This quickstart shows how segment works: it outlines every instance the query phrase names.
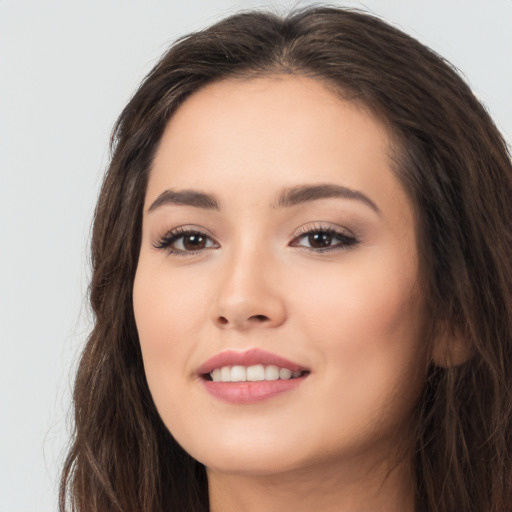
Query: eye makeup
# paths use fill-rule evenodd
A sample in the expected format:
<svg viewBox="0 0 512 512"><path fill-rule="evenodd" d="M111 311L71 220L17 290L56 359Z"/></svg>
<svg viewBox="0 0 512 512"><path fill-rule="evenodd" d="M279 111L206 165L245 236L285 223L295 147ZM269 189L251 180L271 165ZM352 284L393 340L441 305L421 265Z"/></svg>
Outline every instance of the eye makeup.
<svg viewBox="0 0 512 512"><path fill-rule="evenodd" d="M352 233L345 229L320 224L316 224L312 226L304 226L299 229L292 240L289 245L293 247L301 247L316 253L327 252L337 250L346 250L356 245L360 242Z"/></svg>
<svg viewBox="0 0 512 512"><path fill-rule="evenodd" d="M358 239L351 233L340 228L319 224L299 228L288 245L292 247L301 248L316 253L320 253L338 250L346 250L358 244ZM170 255L181 256L192 256L210 250L220 248L220 244L216 241L204 230L198 227L181 226L166 232L153 243L154 249L165 251Z"/></svg>
<svg viewBox="0 0 512 512"><path fill-rule="evenodd" d="M204 251L218 248L221 246L201 229L183 226L169 231L159 238L152 244L156 249L165 251L169 254L179 256L194 255Z"/></svg>

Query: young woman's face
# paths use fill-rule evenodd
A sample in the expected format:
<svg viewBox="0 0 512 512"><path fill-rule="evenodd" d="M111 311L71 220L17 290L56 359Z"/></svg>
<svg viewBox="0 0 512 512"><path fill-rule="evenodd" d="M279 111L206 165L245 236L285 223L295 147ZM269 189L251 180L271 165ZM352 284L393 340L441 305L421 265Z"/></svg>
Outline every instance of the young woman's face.
<svg viewBox="0 0 512 512"><path fill-rule="evenodd" d="M183 448L213 471L262 475L347 461L363 454L374 459L396 448L397 431L409 420L424 378L423 309L412 206L390 167L390 141L384 126L355 104L343 101L318 80L285 76L279 77L226 81L208 86L188 99L169 122L151 169L144 208L142 241L134 288L134 309L148 383L162 420Z"/></svg>

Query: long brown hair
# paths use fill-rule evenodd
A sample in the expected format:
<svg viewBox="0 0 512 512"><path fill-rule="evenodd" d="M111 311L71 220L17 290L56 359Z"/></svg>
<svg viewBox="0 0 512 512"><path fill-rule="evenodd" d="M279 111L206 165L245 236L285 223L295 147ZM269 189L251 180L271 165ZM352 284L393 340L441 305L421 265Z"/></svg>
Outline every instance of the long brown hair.
<svg viewBox="0 0 512 512"><path fill-rule="evenodd" d="M512 168L506 145L487 113L458 74L443 59L407 35L376 18L362 12L328 7L316 7L294 12L285 17L257 11L237 14L178 41L151 71L117 121L112 138L112 156L97 205L92 242L93 276L89 295L96 321L81 359L74 390L75 433L61 479L60 509L81 512L131 511L158 512L169 510L194 512L209 509L205 468L182 450L159 418L146 383L132 305L132 290L140 245L142 210L148 173L166 123L187 97L208 83L233 77L249 77L273 74L297 74L319 79L373 111L387 124L395 142L394 161L397 175L415 205L423 281L433 334L446 325L453 336L463 339L471 356L463 365L431 366L415 419L416 439L414 449L417 510L437 512L505 512L512 507Z"/></svg>

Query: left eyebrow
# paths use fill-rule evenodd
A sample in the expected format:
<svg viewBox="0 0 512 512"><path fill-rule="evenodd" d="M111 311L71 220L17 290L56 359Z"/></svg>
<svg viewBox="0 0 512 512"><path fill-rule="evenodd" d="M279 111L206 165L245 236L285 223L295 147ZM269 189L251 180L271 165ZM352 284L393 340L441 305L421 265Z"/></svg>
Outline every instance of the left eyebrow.
<svg viewBox="0 0 512 512"><path fill-rule="evenodd" d="M371 199L361 192L343 186L331 184L321 184L317 185L306 185L294 187L285 190L281 193L277 202L273 207L278 208L294 206L300 204L321 199L330 198L341 198L359 201L368 206L380 215L381 211L378 207Z"/></svg>

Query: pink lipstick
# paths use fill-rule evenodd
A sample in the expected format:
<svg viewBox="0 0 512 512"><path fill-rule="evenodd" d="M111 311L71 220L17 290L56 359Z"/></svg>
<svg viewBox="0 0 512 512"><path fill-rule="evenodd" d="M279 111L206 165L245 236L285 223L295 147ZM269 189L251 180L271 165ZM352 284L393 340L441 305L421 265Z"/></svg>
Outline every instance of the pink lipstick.
<svg viewBox="0 0 512 512"><path fill-rule="evenodd" d="M211 358L199 367L198 372L202 382L208 392L215 397L226 402L238 404L248 404L268 399L282 393L293 389L300 385L310 373L309 369L296 363L275 354L259 349L253 349L243 352L238 352L231 350L225 351Z"/></svg>

